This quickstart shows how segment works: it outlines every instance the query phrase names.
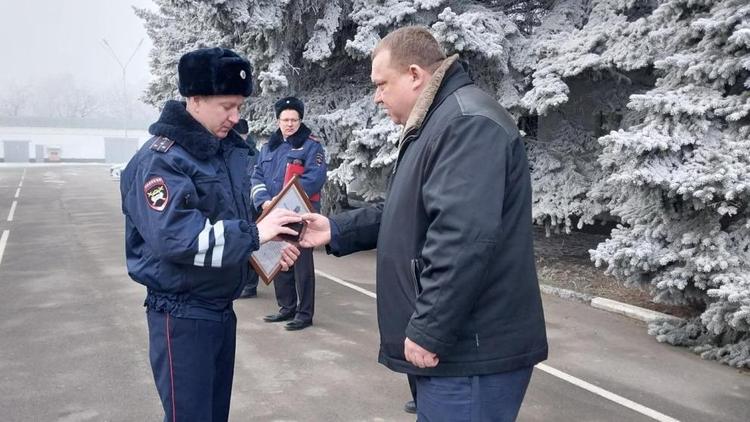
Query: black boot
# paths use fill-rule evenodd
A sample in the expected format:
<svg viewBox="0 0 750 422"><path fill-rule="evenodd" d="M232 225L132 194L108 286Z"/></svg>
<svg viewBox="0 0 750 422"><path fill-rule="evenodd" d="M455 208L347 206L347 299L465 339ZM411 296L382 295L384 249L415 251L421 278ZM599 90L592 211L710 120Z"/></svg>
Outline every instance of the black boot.
<svg viewBox="0 0 750 422"><path fill-rule="evenodd" d="M267 315L262 319L266 322L279 322L291 320L295 317L295 312L292 312L284 313L280 311L279 313Z"/></svg>
<svg viewBox="0 0 750 422"><path fill-rule="evenodd" d="M404 411L411 414L416 414L417 412L417 408L416 404L414 400L413 400L406 402L404 406Z"/></svg>
<svg viewBox="0 0 750 422"><path fill-rule="evenodd" d="M245 286L240 295L239 298L252 298L257 296L257 287L255 287Z"/></svg>

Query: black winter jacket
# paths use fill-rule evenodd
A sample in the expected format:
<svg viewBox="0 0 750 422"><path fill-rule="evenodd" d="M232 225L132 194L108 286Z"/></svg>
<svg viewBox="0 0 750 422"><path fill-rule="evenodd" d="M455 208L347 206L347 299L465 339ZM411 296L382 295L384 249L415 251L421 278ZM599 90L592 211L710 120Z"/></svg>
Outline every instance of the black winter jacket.
<svg viewBox="0 0 750 422"><path fill-rule="evenodd" d="M498 373L533 365L546 359L548 351L542 305L535 268L531 213L531 189L529 169L524 147L512 118L495 100L474 85L454 56L447 59L435 73L417 102L404 129L397 161L384 205L333 216L331 253L339 256L377 246L377 307L381 341L379 361L394 371L429 376L464 376ZM434 368L419 369L404 359L405 336L438 356L440 363Z"/></svg>

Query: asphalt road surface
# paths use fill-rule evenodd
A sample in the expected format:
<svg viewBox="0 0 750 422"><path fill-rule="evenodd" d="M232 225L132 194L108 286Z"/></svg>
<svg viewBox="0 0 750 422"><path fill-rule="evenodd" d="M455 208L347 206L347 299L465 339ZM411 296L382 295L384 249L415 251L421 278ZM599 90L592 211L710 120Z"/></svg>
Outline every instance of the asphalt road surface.
<svg viewBox="0 0 750 422"><path fill-rule="evenodd" d="M0 421L161 421L162 412L148 363L146 319L142 304L146 289L128 278L124 264L123 226L117 182L110 179L105 166L20 166L0 166ZM370 251L342 259L316 254L317 283L314 327L297 332L286 332L280 324L263 323L262 316L276 310L272 287L261 286L258 297L235 302L238 317L237 354L231 413L232 421L412 421L416 418L403 412L403 403L410 398L405 376L391 372L376 362L378 342L374 293L374 255ZM705 421L747 422L750 418L750 374L705 360L683 349L657 343L640 323L577 303L544 296L551 358L536 368L518 420L523 421Z"/></svg>

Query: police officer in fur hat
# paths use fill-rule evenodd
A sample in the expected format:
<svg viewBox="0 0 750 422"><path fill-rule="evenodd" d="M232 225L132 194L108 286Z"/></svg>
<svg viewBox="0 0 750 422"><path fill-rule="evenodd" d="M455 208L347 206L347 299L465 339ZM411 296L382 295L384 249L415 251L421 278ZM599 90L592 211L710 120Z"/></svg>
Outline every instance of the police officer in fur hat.
<svg viewBox="0 0 750 422"><path fill-rule="evenodd" d="M135 155L122 173L120 189L126 222L126 256L129 276L147 287L146 304L149 335L149 353L152 370L167 421L224 421L228 419L234 367L236 320L232 305L250 276L249 256L262 244L282 233L295 234L293 230L282 226L301 220L295 213L277 209L260 223L254 224L248 209L250 188L247 175L248 147L233 129L239 119L239 109L252 90L250 63L228 49L212 48L188 52L179 60L179 90L187 102L167 101L158 121L149 128L152 137ZM280 265L288 270L300 252L291 245L283 253Z"/></svg>
<svg viewBox="0 0 750 422"><path fill-rule="evenodd" d="M298 175L299 179L315 210L320 210L320 192L326 180L326 166L324 150L319 141L312 135L310 130L302 121L304 114L304 103L296 97L286 97L277 101L274 106L279 128L271 136L268 142L262 146L252 179L252 198L255 205L264 209L270 205L272 199L281 192L284 186L294 175ZM285 328L291 331L301 330L312 325L314 311L315 277L312 249L300 249L300 256L292 271L281 273L274 279L274 288L279 308L278 312L264 317L265 322L278 322L287 321Z"/></svg>

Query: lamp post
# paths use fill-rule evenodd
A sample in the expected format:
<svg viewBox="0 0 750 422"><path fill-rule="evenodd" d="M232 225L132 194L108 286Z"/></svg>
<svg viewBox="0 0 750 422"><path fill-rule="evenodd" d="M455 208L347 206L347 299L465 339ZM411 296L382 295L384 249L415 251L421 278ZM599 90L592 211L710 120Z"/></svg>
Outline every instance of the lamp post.
<svg viewBox="0 0 750 422"><path fill-rule="evenodd" d="M104 45L114 58L121 68L122 72L123 94L123 120L124 136L127 140L127 135L128 113L129 109L127 101L126 71L128 66L143 42L143 37L133 51L130 57L124 65L106 39L101 39Z"/></svg>

